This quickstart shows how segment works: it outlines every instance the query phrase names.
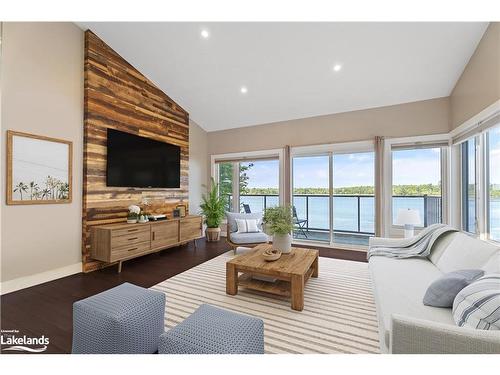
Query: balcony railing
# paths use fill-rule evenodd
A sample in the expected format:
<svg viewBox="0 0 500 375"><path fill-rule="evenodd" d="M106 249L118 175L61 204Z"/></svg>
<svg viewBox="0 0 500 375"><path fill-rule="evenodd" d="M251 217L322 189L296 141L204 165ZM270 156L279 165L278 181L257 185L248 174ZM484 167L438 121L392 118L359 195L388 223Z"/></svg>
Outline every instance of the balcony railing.
<svg viewBox="0 0 500 375"><path fill-rule="evenodd" d="M375 204L373 195L348 195L334 194L333 216L334 220L333 227L334 232L343 233L353 233L365 235L373 235L375 230ZM329 231L329 196L314 194L293 194L293 203L296 208L298 219L308 220L304 225L304 231ZM416 196L394 195L393 200L393 219L395 220L398 210L404 208L410 208L419 210L424 226L442 222L442 197L422 195ZM279 205L279 196L270 194L246 194L240 196L240 204L248 204L253 212L263 211L267 207ZM227 200L228 210L232 204L232 196L228 195Z"/></svg>

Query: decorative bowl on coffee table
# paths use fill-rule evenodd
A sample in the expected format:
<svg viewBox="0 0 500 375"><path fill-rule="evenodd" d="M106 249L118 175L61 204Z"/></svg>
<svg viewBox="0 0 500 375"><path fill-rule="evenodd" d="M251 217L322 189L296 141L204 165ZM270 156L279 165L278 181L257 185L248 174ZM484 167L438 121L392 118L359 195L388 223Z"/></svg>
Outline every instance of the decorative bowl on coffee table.
<svg viewBox="0 0 500 375"><path fill-rule="evenodd" d="M280 250L274 249L269 249L262 253L263 258L267 261L273 261L277 260L281 257L282 253Z"/></svg>

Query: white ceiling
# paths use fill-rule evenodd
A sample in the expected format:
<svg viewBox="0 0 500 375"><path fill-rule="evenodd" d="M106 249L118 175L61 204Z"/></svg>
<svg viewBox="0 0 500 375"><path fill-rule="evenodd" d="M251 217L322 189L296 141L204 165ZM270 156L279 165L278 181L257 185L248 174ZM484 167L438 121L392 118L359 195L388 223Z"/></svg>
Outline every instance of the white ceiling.
<svg viewBox="0 0 500 375"><path fill-rule="evenodd" d="M440 97L449 95L485 30L488 23L191 23L90 23L78 23L83 28L89 28L189 112L192 119L208 131L225 129L396 104ZM200 34L204 28L210 32L209 39L203 39ZM336 63L343 64L339 73L332 70ZM248 87L248 93L240 94L241 85Z"/></svg>

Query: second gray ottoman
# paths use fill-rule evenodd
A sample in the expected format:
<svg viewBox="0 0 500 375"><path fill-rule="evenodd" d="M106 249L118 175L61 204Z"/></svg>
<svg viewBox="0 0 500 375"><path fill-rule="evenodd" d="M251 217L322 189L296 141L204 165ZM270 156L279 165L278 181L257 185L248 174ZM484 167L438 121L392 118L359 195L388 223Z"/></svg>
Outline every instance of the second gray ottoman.
<svg viewBox="0 0 500 375"><path fill-rule="evenodd" d="M164 331L165 294L150 290L129 283L125 283L118 286L88 298L75 302L73 306L73 353L103 354L108 353L122 354L147 353L153 353L157 351L159 337Z"/></svg>
<svg viewBox="0 0 500 375"><path fill-rule="evenodd" d="M264 325L261 319L229 311L205 304L199 307L193 314L173 328L161 335L157 350L161 354L264 354Z"/></svg>

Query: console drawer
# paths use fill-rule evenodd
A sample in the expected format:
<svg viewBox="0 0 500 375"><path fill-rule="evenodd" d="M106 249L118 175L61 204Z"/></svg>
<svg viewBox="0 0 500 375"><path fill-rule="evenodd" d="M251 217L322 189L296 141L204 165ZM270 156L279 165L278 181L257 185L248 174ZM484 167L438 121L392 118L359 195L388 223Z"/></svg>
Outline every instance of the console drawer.
<svg viewBox="0 0 500 375"><path fill-rule="evenodd" d="M147 230L143 230L142 227L140 231L127 233L120 236L114 236L114 231L111 240L111 246L112 250L119 247L128 246L148 241L150 241L150 236L151 236L149 228L144 228Z"/></svg>
<svg viewBox="0 0 500 375"><path fill-rule="evenodd" d="M132 244L127 244L129 245L113 248L111 249L110 260L111 262L119 260L150 251L150 241L149 241Z"/></svg>
<svg viewBox="0 0 500 375"><path fill-rule="evenodd" d="M147 224L131 224L131 228L115 229L111 231L113 239L115 237L129 236L128 235L132 236L137 235L143 233L149 233L150 231L150 226Z"/></svg>

